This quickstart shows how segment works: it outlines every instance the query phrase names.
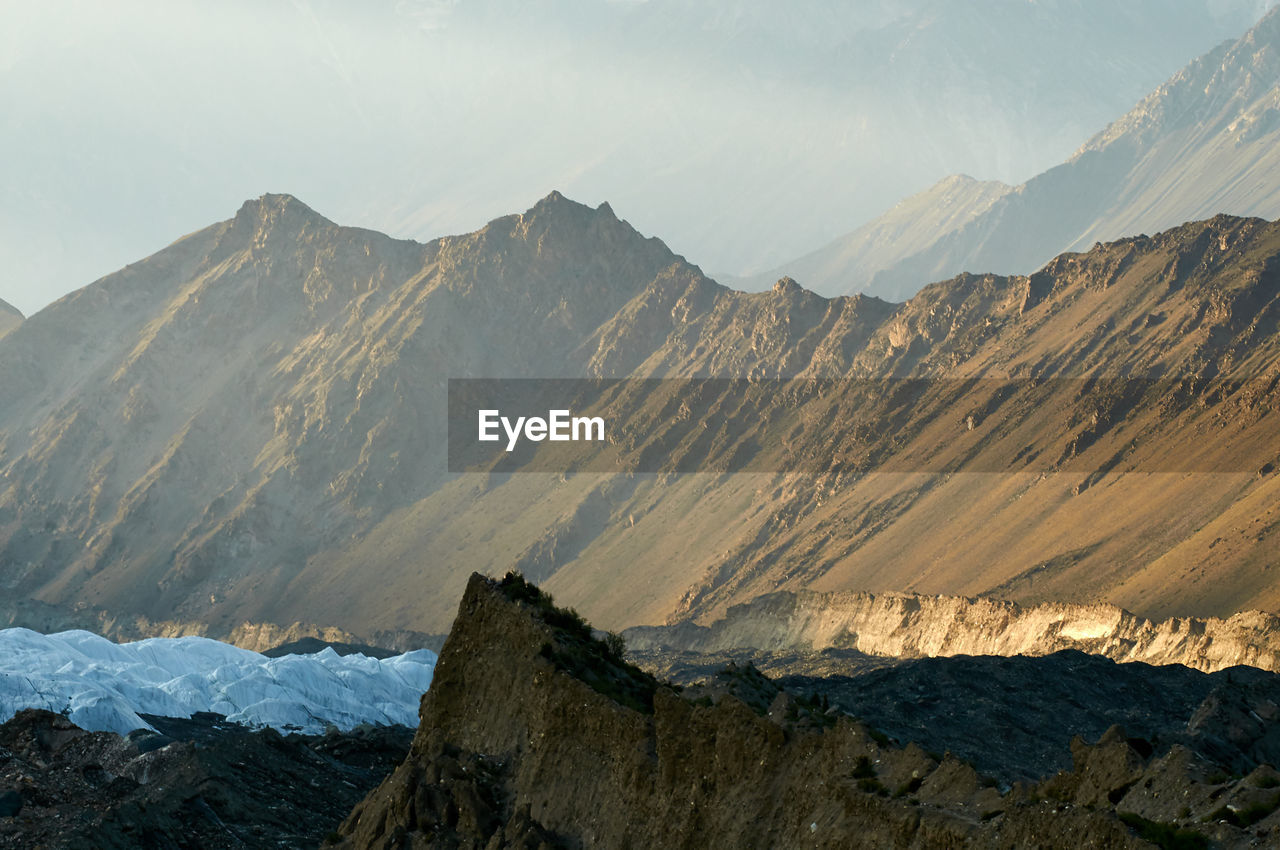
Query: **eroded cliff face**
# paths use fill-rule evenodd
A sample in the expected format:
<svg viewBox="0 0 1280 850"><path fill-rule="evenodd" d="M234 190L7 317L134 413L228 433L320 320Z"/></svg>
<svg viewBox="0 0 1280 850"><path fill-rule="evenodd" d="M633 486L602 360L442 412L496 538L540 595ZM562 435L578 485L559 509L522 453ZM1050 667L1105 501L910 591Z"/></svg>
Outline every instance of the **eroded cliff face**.
<svg viewBox="0 0 1280 850"><path fill-rule="evenodd" d="M1152 621L1112 605L1047 604L1027 606L999 599L840 592L824 593L802 591L769 594L730 608L726 616L704 627L689 621L665 627L635 627L624 632L630 646L642 650L669 649L705 653L738 649L791 650L854 649L869 655L909 658L962 655L1045 655L1072 648L1121 662L1138 661L1154 664L1181 664L1207 673L1242 664L1273 671L1280 670L1280 616L1255 611L1238 613L1226 619L1189 617Z"/></svg>
<svg viewBox="0 0 1280 850"><path fill-rule="evenodd" d="M1132 798L1132 812L1147 811L1149 792L1133 785L1154 769L1162 778L1161 790L1194 786L1196 813L1216 801L1200 759L1181 749L1159 758L1145 741L1131 742L1115 729L1094 749L1078 741L1074 769L1031 791L1020 786L1003 793L954 757L935 757L914 746L900 747L862 724L785 693L754 671L740 671L722 691L678 691L638 673L592 637L583 623L516 576L498 582L475 575L469 584L420 713L421 724L406 762L356 808L340 830L345 848L460 847L853 847L896 848L973 847L1151 847L1113 811L1117 800ZM1230 825L1217 829L1228 846L1242 846L1247 837Z"/></svg>

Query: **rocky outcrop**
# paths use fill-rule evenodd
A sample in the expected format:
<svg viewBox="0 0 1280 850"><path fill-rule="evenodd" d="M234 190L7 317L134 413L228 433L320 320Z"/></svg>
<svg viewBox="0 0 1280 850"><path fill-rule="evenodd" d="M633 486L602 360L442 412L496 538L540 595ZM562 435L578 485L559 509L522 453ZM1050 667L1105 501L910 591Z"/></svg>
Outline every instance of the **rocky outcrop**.
<svg viewBox="0 0 1280 850"><path fill-rule="evenodd" d="M854 847L883 848L1000 847L1150 847L1139 835L1158 829L1196 837L1184 823L1233 787L1199 775L1205 766L1179 750L1160 757L1144 742L1132 743L1117 729L1092 748L1078 742L1076 768L1037 788L1021 786L1002 792L959 760L893 744L867 726L823 709L821 703L794 697L751 670L731 673L729 686L680 692L630 668L609 645L595 641L583 622L513 574L501 581L472 577L421 709L421 724L406 762L358 806L340 829L342 848L458 847ZM1167 816L1155 810L1159 795L1141 784L1149 776L1161 776L1162 790L1187 787L1191 806ZM1216 824L1210 830L1230 847L1251 841L1234 826ZM1116 801L1132 801L1116 815Z"/></svg>
<svg viewBox="0 0 1280 850"><path fill-rule="evenodd" d="M802 591L768 594L730 608L725 617L703 626L688 621L664 627L634 627L624 632L630 646L639 650L673 650L705 654L746 648L766 651L852 649L869 655L908 658L963 655L1036 656L1072 649L1124 662L1138 661L1153 664L1181 664L1207 673L1240 664L1280 672L1280 616L1255 611L1239 613L1225 619L1193 617L1151 621L1112 605L1046 604L1027 606L999 599L842 592L822 593Z"/></svg>

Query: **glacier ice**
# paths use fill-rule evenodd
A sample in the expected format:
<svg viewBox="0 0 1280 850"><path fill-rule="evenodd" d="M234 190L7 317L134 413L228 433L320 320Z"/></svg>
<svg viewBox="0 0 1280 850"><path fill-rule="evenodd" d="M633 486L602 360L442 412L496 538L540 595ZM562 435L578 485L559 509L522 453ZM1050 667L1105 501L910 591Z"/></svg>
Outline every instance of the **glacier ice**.
<svg viewBox="0 0 1280 850"><path fill-rule="evenodd" d="M213 711L245 725L318 733L330 725L347 730L362 723L416 725L419 700L430 684L437 656L427 649L380 660L361 655L341 656L329 648L312 655L289 655L273 658L202 637L154 638L119 645L88 631L69 631L47 635L22 628L0 629L0 723L25 707L62 712L83 729L121 733L149 727L139 714L187 718L197 711Z"/></svg>

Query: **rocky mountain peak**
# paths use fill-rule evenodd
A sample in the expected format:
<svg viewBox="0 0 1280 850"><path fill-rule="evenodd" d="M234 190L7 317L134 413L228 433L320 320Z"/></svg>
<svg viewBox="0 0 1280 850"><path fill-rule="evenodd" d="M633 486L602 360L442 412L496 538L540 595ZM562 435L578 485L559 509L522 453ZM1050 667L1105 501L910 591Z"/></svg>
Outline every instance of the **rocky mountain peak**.
<svg viewBox="0 0 1280 850"><path fill-rule="evenodd" d="M283 251L291 251L310 234L312 239L318 232L336 230L338 226L290 194L265 194L257 198L245 201L231 220L227 223L225 232L220 240L221 250L233 252L248 249L256 253L274 253L276 249Z"/></svg>
<svg viewBox="0 0 1280 850"><path fill-rule="evenodd" d="M522 216L521 220L534 232L543 227L549 229L578 228L596 238L606 238L653 245L662 245L659 239L653 238L646 239L627 222L618 218L609 204L605 202L594 208L564 197L557 191L553 191ZM670 254L663 245L663 253Z"/></svg>
<svg viewBox="0 0 1280 850"><path fill-rule="evenodd" d="M557 210L589 210L590 208L585 205L568 198L559 191L554 189L541 199L531 208L530 212Z"/></svg>
<svg viewBox="0 0 1280 850"><path fill-rule="evenodd" d="M516 218L527 227L538 225L549 227L587 227L600 224L616 223L618 220L612 209L606 202L594 208L568 198L557 190L554 190L538 201L526 212Z"/></svg>
<svg viewBox="0 0 1280 850"><path fill-rule="evenodd" d="M238 222L245 221L254 222L260 225L277 224L289 224L322 223L332 225L332 222L292 195L285 193L267 193L255 199L246 200L237 212L234 220Z"/></svg>
<svg viewBox="0 0 1280 850"><path fill-rule="evenodd" d="M497 218L476 233L440 240L440 266L460 272L451 285L459 292L474 293L492 301L493 309L509 309L517 303L527 317L539 316L551 327L588 335L665 269L681 260L658 239L642 236L627 222L616 217L607 203L593 209L553 191L524 213ZM485 279L482 291L475 286Z"/></svg>
<svg viewBox="0 0 1280 850"><path fill-rule="evenodd" d="M772 291L777 294L788 295L797 294L803 290L800 284L792 278L788 276L784 276L775 283Z"/></svg>
<svg viewBox="0 0 1280 850"><path fill-rule="evenodd" d="M903 745L809 694L793 693L750 666L729 665L703 683L678 690L628 664L621 640L596 640L587 622L514 572L500 581L472 575L420 710L421 722L406 760L340 825L334 846L346 850L416 846L481 847L630 847L639 834L654 848L701 846L712 835L718 846L775 847L847 846L855 835L866 845L886 848L1039 846L1052 850L1088 845L1115 849L1149 847L1114 810L1117 802L1170 822L1167 799L1189 808L1177 817L1196 824L1224 804L1208 796L1217 780L1204 780L1211 764L1195 772L1160 759L1183 759L1185 752L1109 729L1094 746L1071 742L1073 767L1039 784L1002 791L955 755L936 755L915 744ZM1199 713L1217 712L1207 728L1225 728L1268 695L1266 682L1224 707L1221 697ZM1243 773L1253 768L1265 749L1228 749ZM1082 656L1050 659L1065 680ZM1219 828L1218 834L1232 841L1244 834Z"/></svg>

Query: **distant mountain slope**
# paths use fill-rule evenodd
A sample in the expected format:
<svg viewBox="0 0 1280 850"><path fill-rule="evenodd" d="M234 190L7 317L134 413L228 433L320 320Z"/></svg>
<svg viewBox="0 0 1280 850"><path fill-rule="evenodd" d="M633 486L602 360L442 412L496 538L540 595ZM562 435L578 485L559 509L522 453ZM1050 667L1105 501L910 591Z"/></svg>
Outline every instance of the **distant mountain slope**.
<svg viewBox="0 0 1280 850"><path fill-rule="evenodd" d="M566 77L608 64L620 91L644 91L673 72L694 85L669 86L631 105L625 127L609 126L617 94L611 93L571 121L580 131L567 137L553 121L546 136L527 125L520 128L522 149L552 149L539 159L559 163L554 181L573 197L611 200L643 229L655 232L707 269L762 269L838 233L839 222L868 220L891 203L949 173L962 172L1017 182L1055 162L1177 69L1224 38L1236 38L1257 20L1263 6L1251 0L1188 0L1173 15L1164 0L1075 0L1057 3L992 0L981 7L941 0L868 0L852 5L806 0L782 7L762 0L720 0L698 4L664 0L635 3L513 3L508 0L474 0L454 6L445 35L482 39L515 24L547 41L543 61ZM474 173L463 168L424 195L412 181L371 203L376 228L399 234L438 233L453 208L487 196L503 211L522 197L516 187L529 183L498 150ZM507 107L518 114L544 96L533 91ZM430 173L441 156L433 151L413 171ZM600 150L587 149L577 137L601 140ZM670 130L696 125L696 135Z"/></svg>
<svg viewBox="0 0 1280 850"><path fill-rule="evenodd" d="M19 324L23 319L23 315L18 310L2 300L0 300L0 338Z"/></svg>
<svg viewBox="0 0 1280 850"><path fill-rule="evenodd" d="M1031 278L964 275L929 287L901 306L868 297L825 299L786 279L760 294L730 291L617 217L552 194L522 215L505 216L474 233L421 245L334 224L289 196L270 196L44 309L0 341L0 585L7 595L168 620L207 621L226 634L241 621L334 625L368 641L382 628L443 632L470 571L520 569L608 627L717 616L731 605L777 589L852 589L1000 595L1023 602L1107 600L1148 616L1280 607L1280 576L1269 570L1279 529L1280 477L1274 473L1280 322L1280 225L1225 216L1059 258ZM646 455L720 464L751 445L778 458L825 462L813 475L448 474L445 464L447 378L624 376L749 376L749 403L731 409L672 395L671 383L620 398L632 434L603 448L625 462ZM822 378L830 391L777 393L765 378ZM1157 376L1166 383L1087 384L1096 376ZM929 378L918 392L897 392L893 379Z"/></svg>
<svg viewBox="0 0 1280 850"><path fill-rule="evenodd" d="M1280 20L1280 10L1274 10L1238 41L1222 45L1191 63L1086 144L1069 160L996 198L976 192L961 212L953 211L954 177L899 206L914 212L919 226L897 230L900 208L811 255L778 268L823 293L866 292L886 297L909 297L923 282L947 278L961 272L1029 273L1061 252L1083 250L1095 242L1157 231L1224 212L1237 215L1280 216ZM896 233L899 243L887 250L869 237L883 232Z"/></svg>
<svg viewBox="0 0 1280 850"><path fill-rule="evenodd" d="M995 203L1015 189L997 181L979 181L965 175L954 175L899 203L866 225L814 252L763 274L740 278L729 278L725 281L747 290L765 288L781 276L794 277L816 292L832 295L861 292L876 274L930 248L943 236L960 229L990 210ZM876 287L875 296L896 301L906 300L917 291L922 281L902 281L900 285Z"/></svg>

